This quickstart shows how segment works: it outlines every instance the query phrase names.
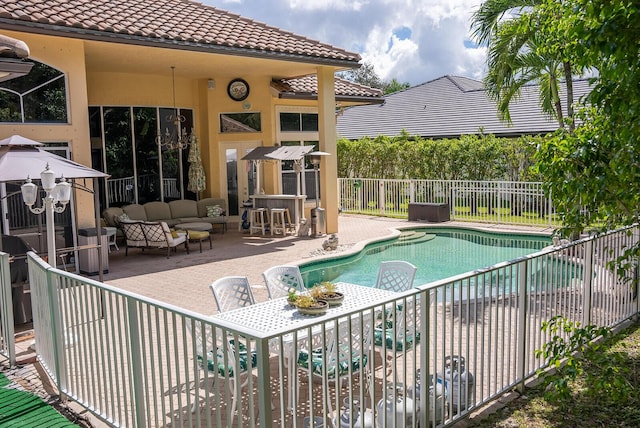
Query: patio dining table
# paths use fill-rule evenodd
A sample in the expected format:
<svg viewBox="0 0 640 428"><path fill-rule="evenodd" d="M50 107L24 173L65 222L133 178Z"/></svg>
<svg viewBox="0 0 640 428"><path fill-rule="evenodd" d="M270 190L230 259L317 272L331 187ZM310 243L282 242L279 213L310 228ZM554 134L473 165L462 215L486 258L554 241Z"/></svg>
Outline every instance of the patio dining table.
<svg viewBox="0 0 640 428"><path fill-rule="evenodd" d="M339 282L336 289L345 295L343 303L339 305L329 307L326 314L313 316L300 314L295 307L290 306L286 297L265 301L249 306L216 314L214 318L224 320L226 325L232 324L265 335L274 336L270 343L275 345L278 336L282 335L289 372L288 405L290 409L292 405L293 371L296 364L294 340L301 341L308 341L308 331L313 335L321 333L321 328L323 321L330 329L334 320L342 315L346 317L361 310L377 306L381 306L399 296L397 292L349 283ZM277 346L271 346L271 352L278 352Z"/></svg>

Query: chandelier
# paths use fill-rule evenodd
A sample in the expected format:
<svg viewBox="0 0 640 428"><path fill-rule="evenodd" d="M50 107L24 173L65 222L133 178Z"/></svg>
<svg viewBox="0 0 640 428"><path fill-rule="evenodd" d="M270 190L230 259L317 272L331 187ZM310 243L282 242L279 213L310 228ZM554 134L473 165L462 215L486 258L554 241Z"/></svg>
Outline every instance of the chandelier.
<svg viewBox="0 0 640 428"><path fill-rule="evenodd" d="M176 104L175 77L175 66L171 66L172 74L173 104L173 114L171 114L166 117L166 121L174 125L171 129L167 127L164 133L159 133L157 139L160 146L169 150L181 150L186 148L190 143L191 138L183 124L186 120L185 116L179 114Z"/></svg>

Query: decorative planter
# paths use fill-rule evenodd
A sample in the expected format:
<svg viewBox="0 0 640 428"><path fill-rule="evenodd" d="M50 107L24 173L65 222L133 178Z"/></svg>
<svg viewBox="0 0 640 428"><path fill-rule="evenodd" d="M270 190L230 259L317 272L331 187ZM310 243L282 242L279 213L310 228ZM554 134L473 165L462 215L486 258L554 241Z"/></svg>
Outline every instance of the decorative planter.
<svg viewBox="0 0 640 428"><path fill-rule="evenodd" d="M300 314L307 315L324 315L327 311L329 305L326 301L322 300L317 300L312 306L306 307L298 307L297 309Z"/></svg>
<svg viewBox="0 0 640 428"><path fill-rule="evenodd" d="M326 293L321 296L320 299L325 301L331 306L341 305L344 299L344 294L340 292L332 292L330 293Z"/></svg>

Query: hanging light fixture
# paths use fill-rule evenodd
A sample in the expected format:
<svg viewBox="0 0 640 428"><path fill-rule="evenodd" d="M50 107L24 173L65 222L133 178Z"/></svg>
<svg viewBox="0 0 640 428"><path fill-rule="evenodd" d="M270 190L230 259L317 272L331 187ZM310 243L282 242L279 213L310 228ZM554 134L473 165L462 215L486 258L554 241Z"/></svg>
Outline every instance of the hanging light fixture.
<svg viewBox="0 0 640 428"><path fill-rule="evenodd" d="M184 126L185 116L179 114L176 104L175 75L175 66L171 66L172 74L173 104L173 114L167 115L166 120L173 125L172 129L167 127L164 133L160 133L157 138L160 146L169 150L182 150L189 146L191 139L191 137Z"/></svg>

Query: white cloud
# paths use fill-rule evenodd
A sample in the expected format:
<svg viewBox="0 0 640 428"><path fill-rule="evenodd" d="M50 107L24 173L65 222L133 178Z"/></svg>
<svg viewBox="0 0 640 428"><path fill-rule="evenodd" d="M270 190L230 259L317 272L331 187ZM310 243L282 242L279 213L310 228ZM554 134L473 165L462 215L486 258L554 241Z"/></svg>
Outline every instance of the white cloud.
<svg viewBox="0 0 640 428"><path fill-rule="evenodd" d="M340 11L349 10L358 11L366 4L370 2L364 1L325 0L290 0L289 3L290 7L295 10L316 11L333 11L337 10Z"/></svg>
<svg viewBox="0 0 640 428"><path fill-rule="evenodd" d="M485 50L469 43L469 19L482 0L266 0L225 0L222 5L214 0L204 0L204 2L289 31L359 53L365 61L373 64L376 73L384 80L395 79L415 85L447 74L481 79L484 74Z"/></svg>

